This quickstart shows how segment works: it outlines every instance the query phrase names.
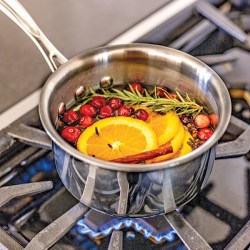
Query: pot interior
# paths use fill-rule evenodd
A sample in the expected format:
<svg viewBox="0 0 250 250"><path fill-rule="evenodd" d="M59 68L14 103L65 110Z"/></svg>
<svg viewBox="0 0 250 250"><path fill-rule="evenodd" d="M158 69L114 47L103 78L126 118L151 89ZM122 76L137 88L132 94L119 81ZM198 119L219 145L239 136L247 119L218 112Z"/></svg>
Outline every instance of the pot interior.
<svg viewBox="0 0 250 250"><path fill-rule="evenodd" d="M58 117L58 107L63 102L68 109L75 101L74 97L77 90L82 86L87 89L89 87L96 88L100 87L100 82L103 78L108 76L113 79L113 86L124 84L135 81L139 81L144 85L149 87L155 85L167 87L182 94L187 93L193 99L199 103L207 106L209 110L217 114L219 118L219 124L213 136L206 142L206 146L192 152L194 158L203 153L217 142L220 137L222 136L228 125L231 111L231 101L227 89L222 81L215 72L203 63L191 56L179 51L161 46L155 45L135 44L102 47L79 55L73 58L63 65L47 80L41 98L40 107L40 116L45 129L54 141L57 144L62 148L79 159L90 161L92 157L84 156L79 152L63 140L57 133L55 129L55 125ZM97 165L109 168L111 164L105 165L102 160L97 160Z"/></svg>

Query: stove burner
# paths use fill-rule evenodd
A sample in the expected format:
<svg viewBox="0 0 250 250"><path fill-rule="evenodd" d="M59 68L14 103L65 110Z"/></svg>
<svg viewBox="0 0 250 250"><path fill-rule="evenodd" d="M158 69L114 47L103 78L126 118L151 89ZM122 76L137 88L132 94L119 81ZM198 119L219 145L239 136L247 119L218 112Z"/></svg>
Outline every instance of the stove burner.
<svg viewBox="0 0 250 250"><path fill-rule="evenodd" d="M95 238L100 239L109 235L115 230L120 230L124 228L130 229L129 228L133 229L137 232L140 232L145 238L149 239L155 243L160 244L165 241L172 242L176 239L176 232L170 226L166 221L164 217L158 216L157 218L149 219L132 219L128 218L124 219L123 217L122 219L112 218L110 215L109 221L101 225L98 231L94 230L92 225L92 229L88 224L93 224L93 220L89 223L88 222L87 218L82 219L78 221L76 226L77 230L80 234L88 234L91 238ZM161 228L156 229L153 225L157 225L159 221L165 221L165 223L161 223ZM102 218L107 216L103 215ZM96 213L92 211L92 213ZM88 215L85 216L88 217Z"/></svg>

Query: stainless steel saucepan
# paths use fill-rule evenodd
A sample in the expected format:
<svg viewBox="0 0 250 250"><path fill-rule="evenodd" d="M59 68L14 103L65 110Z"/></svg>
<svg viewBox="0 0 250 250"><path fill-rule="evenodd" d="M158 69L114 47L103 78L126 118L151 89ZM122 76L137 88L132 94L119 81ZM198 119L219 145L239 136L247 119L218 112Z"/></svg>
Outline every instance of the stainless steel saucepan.
<svg viewBox="0 0 250 250"><path fill-rule="evenodd" d="M68 61L48 40L28 14L16 0L0 0L0 9L23 29L38 47L45 58L53 73L46 82L42 92L39 106L40 116L44 128L53 141L54 156L58 173L63 183L72 194L86 206L115 215L135 217L155 215L172 211L191 200L202 188L208 180L215 159L216 145L228 126L231 112L231 103L229 94L223 82L214 71L200 61L189 55L176 50L161 46L144 44L130 44L96 48L92 50L78 55ZM212 109L219 117L219 123L212 137L202 146L185 156L164 162L152 164L123 164L104 161L82 154L62 139L55 128L59 114L68 107L78 98L85 94L86 87L98 88L100 85L113 83L114 86L137 80L148 86L153 85L165 86L183 93L187 92L192 97ZM57 69L58 63L62 65Z"/></svg>

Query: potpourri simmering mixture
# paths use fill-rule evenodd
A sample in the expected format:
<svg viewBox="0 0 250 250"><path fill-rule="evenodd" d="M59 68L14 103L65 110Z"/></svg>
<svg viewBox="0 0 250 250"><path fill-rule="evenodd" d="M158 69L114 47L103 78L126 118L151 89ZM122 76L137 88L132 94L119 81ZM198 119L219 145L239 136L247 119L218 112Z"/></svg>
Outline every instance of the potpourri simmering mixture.
<svg viewBox="0 0 250 250"><path fill-rule="evenodd" d="M138 82L133 82L128 84L123 88L102 88L95 90L89 87L89 92L77 103L70 109L65 111L59 118L57 125L57 129L60 134L65 140L73 145L84 154L104 160L122 163L156 163L183 156L205 143L213 134L218 122L217 116L213 113L209 114L206 107L200 105L186 94L171 91L165 87L156 86L150 91Z"/></svg>

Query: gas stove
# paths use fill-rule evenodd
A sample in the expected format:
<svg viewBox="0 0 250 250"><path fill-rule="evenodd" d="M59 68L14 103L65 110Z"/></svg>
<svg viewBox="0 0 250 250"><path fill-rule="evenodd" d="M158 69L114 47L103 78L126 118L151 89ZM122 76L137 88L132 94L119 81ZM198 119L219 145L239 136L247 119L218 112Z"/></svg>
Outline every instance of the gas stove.
<svg viewBox="0 0 250 250"><path fill-rule="evenodd" d="M249 142L250 130L250 80L247 62L250 58L246 32L250 29L250 10L247 1L202 1L188 0L184 3L177 0L169 3L113 40L109 44L137 42L152 43L179 49L197 57L209 65L221 76L229 90L232 100L233 111L230 124L217 149L217 159L207 185L190 203L169 214L146 218L118 218L86 207L77 201L64 187L56 172L50 140L42 128L37 109L39 90L0 115L0 214L0 249L90 249L198 249L248 249L250 245L250 146ZM236 155L239 157L227 159L231 155Z"/></svg>

